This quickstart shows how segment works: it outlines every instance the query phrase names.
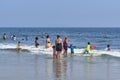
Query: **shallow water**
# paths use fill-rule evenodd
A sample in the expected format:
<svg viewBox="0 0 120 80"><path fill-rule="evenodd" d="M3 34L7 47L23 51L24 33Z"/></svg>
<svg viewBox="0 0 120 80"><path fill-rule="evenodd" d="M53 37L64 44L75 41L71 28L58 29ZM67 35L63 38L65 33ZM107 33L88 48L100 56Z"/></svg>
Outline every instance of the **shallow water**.
<svg viewBox="0 0 120 80"><path fill-rule="evenodd" d="M81 57L75 56L69 57L65 57L60 60L55 60L51 57L53 56L45 55L35 55L23 52L19 53L14 51L15 52L5 51L1 51L0 54L0 79L3 80L40 80L74 80L72 79L79 80L119 80L120 78L119 73L120 75L120 65L119 58L108 56L107 55L96 57Z"/></svg>

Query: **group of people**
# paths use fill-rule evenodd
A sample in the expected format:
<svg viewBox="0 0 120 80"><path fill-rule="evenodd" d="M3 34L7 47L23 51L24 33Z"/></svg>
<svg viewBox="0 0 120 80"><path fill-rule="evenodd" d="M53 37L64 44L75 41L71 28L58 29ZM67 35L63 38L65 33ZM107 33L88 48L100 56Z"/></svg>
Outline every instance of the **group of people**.
<svg viewBox="0 0 120 80"><path fill-rule="evenodd" d="M16 40L16 36L15 35L11 35L11 40ZM5 32L3 35L3 40L6 40L7 38L7 36Z"/></svg>
<svg viewBox="0 0 120 80"><path fill-rule="evenodd" d="M68 48L70 48L72 56L74 53L74 48L76 48L76 46L73 46L71 43L69 47L68 43L68 37L66 36L63 42L60 36L61 35L57 35L57 37L55 41L55 45L52 46L53 50L53 57L59 59L60 59L60 56L63 51L63 55L66 56L67 56L68 50ZM95 48L97 46L91 46L90 43L89 41L87 45L84 53L87 53L87 55L90 51L91 50ZM51 43L49 35L46 36L46 41L45 48L50 48L51 47ZM39 42L39 38L37 37L35 37L35 46L37 49L40 45ZM23 49L21 47L20 41L18 41L18 45L17 46L18 50L19 50ZM4 40L6 40L7 37L5 33L4 32L3 39ZM107 48L108 52L110 50L110 46L108 43ZM13 40L17 39L16 38L15 35L12 36Z"/></svg>

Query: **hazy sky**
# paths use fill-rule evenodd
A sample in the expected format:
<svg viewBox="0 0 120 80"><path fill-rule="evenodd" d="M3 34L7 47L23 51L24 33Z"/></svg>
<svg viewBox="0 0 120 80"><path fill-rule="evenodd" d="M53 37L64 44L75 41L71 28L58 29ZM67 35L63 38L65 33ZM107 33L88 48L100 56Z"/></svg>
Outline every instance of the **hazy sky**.
<svg viewBox="0 0 120 80"><path fill-rule="evenodd" d="M35 27L33 26L38 27L120 27L120 0L0 0L0 27Z"/></svg>

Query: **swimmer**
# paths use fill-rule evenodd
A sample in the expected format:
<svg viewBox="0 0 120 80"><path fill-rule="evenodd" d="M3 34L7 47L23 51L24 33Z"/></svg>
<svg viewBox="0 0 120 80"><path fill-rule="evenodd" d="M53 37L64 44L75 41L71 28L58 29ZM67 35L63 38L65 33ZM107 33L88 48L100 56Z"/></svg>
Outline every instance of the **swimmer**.
<svg viewBox="0 0 120 80"><path fill-rule="evenodd" d="M38 48L39 46L39 41L37 36L35 39L35 47Z"/></svg>
<svg viewBox="0 0 120 80"><path fill-rule="evenodd" d="M50 39L48 34L46 37L46 48L50 48L51 44Z"/></svg>

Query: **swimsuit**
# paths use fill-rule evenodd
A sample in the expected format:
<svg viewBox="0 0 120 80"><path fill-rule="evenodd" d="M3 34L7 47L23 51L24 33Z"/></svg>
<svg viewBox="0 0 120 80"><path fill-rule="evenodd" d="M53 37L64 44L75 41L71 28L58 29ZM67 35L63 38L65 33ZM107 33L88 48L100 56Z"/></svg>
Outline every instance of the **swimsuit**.
<svg viewBox="0 0 120 80"><path fill-rule="evenodd" d="M68 47L68 45L66 41L65 41L64 40L63 46L66 51Z"/></svg>
<svg viewBox="0 0 120 80"><path fill-rule="evenodd" d="M62 51L62 44L60 43L56 43L56 51Z"/></svg>

